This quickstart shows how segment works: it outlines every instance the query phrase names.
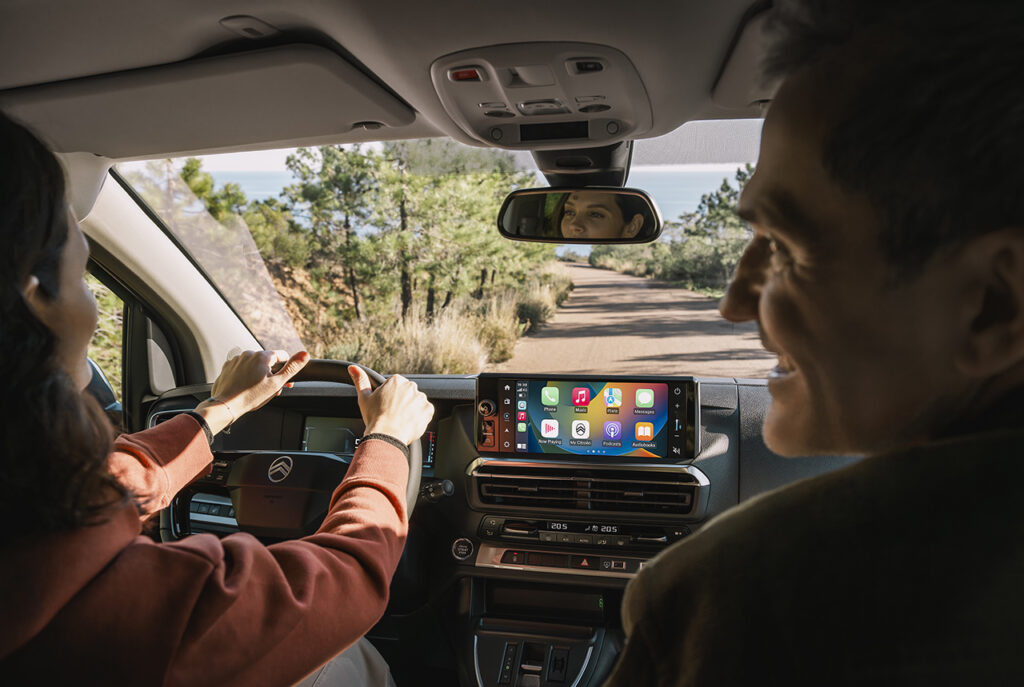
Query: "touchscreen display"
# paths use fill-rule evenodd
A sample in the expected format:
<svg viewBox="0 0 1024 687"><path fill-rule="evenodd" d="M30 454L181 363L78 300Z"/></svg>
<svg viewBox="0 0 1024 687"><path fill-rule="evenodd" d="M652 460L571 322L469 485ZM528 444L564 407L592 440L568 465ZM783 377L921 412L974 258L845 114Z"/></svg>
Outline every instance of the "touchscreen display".
<svg viewBox="0 0 1024 687"><path fill-rule="evenodd" d="M532 453L663 458L668 455L669 413L669 390L667 384L655 382L530 380L515 380L514 414L515 453Z"/></svg>

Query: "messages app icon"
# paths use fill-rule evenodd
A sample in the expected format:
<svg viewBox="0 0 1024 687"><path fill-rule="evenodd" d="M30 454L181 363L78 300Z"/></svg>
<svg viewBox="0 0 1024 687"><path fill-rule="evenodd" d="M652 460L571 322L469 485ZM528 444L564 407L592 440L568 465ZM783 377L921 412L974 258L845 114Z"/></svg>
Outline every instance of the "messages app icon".
<svg viewBox="0 0 1024 687"><path fill-rule="evenodd" d="M558 387L553 387L547 386L542 388L541 393L541 400L543 405L548 406L557 406L559 402L559 391Z"/></svg>
<svg viewBox="0 0 1024 687"><path fill-rule="evenodd" d="M622 404L622 390L619 388L606 388L604 394L604 400L606 407L620 407Z"/></svg>
<svg viewBox="0 0 1024 687"><path fill-rule="evenodd" d="M642 388L636 390L636 398L635 396L636 407L641 408L651 408L654 404L654 394L652 389L646 388Z"/></svg>

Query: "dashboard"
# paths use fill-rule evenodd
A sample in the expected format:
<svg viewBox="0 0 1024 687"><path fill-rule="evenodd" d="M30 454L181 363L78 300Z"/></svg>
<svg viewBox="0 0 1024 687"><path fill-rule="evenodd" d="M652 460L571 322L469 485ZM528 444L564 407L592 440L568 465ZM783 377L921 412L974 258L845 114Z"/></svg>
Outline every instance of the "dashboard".
<svg viewBox="0 0 1024 687"><path fill-rule="evenodd" d="M769 399L763 381L726 378L523 375L505 373L474 376L410 376L435 406L435 416L422 440L424 460L421 489L403 559L393 580L388 614L369 636L392 664L442 667L456 672L462 685L596 684L615 657L622 640L618 609L625 584L665 548L695 533L711 517L762 491L850 463L847 458L782 459L764 448L759 429ZM185 488L162 515L161 535L169 540L200 532L221 536L244 529L268 543L314 531L325 514L330 493L343 476L363 430L354 388L341 384L301 381L263 408L244 417L215 439L213 472ZM151 405L150 426L193 407L210 394L206 385L174 389ZM307 471L275 484L272 470L283 458L308 466ZM283 524L275 506L299 497L301 516ZM257 493L245 503L238 499L242 482ZM282 486L298 479L300 488L290 492ZM562 679L522 680L538 674Z"/></svg>

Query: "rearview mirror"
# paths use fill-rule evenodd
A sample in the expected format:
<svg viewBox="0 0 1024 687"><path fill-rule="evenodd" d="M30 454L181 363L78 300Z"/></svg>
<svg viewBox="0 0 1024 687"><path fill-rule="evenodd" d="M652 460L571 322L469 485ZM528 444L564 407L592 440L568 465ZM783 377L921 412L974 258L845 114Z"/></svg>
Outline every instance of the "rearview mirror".
<svg viewBox="0 0 1024 687"><path fill-rule="evenodd" d="M540 188L515 191L506 198L499 213L498 228L502 236L515 240L544 242L593 244L608 243L644 243L652 241L661 234L662 224L660 212L652 199L645 192L634 189L595 187L578 188Z"/></svg>

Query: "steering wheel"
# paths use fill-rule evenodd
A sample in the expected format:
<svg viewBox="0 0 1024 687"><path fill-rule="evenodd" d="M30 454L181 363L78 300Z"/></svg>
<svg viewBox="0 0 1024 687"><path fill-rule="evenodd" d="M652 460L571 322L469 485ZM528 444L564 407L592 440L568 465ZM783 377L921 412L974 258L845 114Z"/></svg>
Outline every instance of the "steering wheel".
<svg viewBox="0 0 1024 687"><path fill-rule="evenodd" d="M258 536L287 539L310 535L318 528L327 512L331 496L347 470L349 465L336 455L329 453L289 453L285 451L254 451L246 454L226 459L231 462L221 470L226 473L218 483L226 487L230 494L239 530ZM354 385L347 369L351 362L315 359L310 361L291 381L326 381ZM410 518L419 493L422 465L421 441L417 439L409 447L409 479L407 487L407 513ZM364 366L358 365L371 380L371 387L375 388L387 381L382 375ZM166 508L161 517L161 537L173 538L170 527L171 515ZM174 519L187 518L187 513L178 512Z"/></svg>
<svg viewBox="0 0 1024 687"><path fill-rule="evenodd" d="M323 359L311 359L291 381L325 381L342 383L355 386L348 371L349 365L355 365L364 371L371 380L371 388L375 389L386 381L385 377L379 373L363 365L352 362ZM421 440L417 439L409 445L409 478L407 488L407 513L410 518L419 495L422 470L422 447Z"/></svg>

